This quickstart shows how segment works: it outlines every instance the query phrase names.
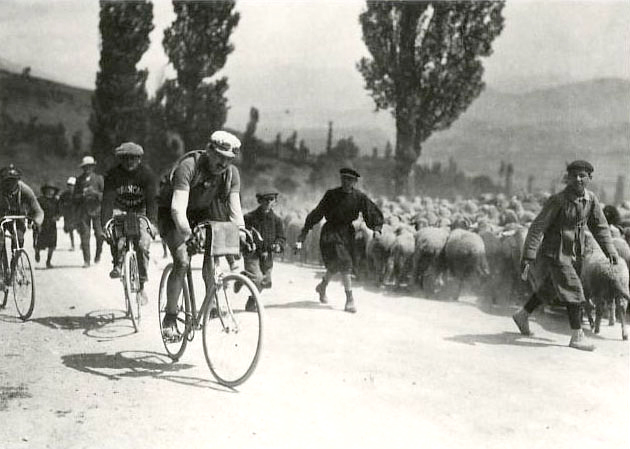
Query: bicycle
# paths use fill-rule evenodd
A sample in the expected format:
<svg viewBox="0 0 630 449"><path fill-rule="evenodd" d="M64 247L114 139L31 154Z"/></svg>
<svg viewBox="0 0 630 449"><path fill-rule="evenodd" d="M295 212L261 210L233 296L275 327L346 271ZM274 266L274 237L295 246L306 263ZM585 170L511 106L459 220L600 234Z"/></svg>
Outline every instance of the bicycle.
<svg viewBox="0 0 630 449"><path fill-rule="evenodd" d="M22 215L8 215L0 218L0 231L4 240L4 249L0 257L0 263L2 270L4 297L0 309L5 308L8 300L10 286L12 287L13 295L19 317L25 322L32 315L34 308L36 295L35 291L34 276L30 258L20 241L18 233L18 223L22 221L24 230L27 224L32 221L29 217ZM9 265L8 254L7 240L10 240L11 259Z"/></svg>
<svg viewBox="0 0 630 449"><path fill-rule="evenodd" d="M110 245L117 245L119 237L116 234L116 227L122 227L124 237L125 241L123 249L124 253L122 271L120 279L123 285L123 289L125 297L125 305L126 315L132 322L135 332L139 332L141 315L141 305L138 299L138 293L141 289L139 271L135 246L135 242L140 236L140 222L144 222L147 227L149 233L154 240L155 237L150 222L146 216L130 212L116 215L107 221L104 228L105 236Z"/></svg>
<svg viewBox="0 0 630 449"><path fill-rule="evenodd" d="M166 309L166 287L168 278L173 268L172 262L164 268L160 283L158 305L160 331L165 348L172 361L178 361L185 351L188 342L193 340L196 331L202 330L204 355L210 371L220 384L231 387L240 385L250 377L257 366L262 348L263 326L263 307L260 301L258 289L249 278L242 274L222 271L219 261L220 256L231 255L239 255L239 245L238 228L230 222L202 222L193 229L194 236L206 232L206 243L209 247L209 257L215 257L214 285L198 310L192 272L190 266L187 271L177 305L177 322L178 336L173 339L166 339L162 333L162 324ZM217 247L213 242L224 242L232 240L232 251ZM226 233L232 236L226 238Z"/></svg>

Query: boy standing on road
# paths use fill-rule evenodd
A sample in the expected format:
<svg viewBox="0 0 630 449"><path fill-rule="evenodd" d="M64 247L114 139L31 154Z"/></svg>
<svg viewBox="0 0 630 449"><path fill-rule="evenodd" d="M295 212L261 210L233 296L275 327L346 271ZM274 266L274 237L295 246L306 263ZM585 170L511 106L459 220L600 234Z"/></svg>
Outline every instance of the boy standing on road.
<svg viewBox="0 0 630 449"><path fill-rule="evenodd" d="M244 265L245 273L254 283L259 291L272 286L273 253L277 254L283 251L286 239L282 219L276 215L272 208L278 196L278 192L271 190L262 190L255 194L260 207L244 215L246 228L258 231L262 238L262 242L253 254L244 256ZM254 299L250 297L247 302L245 307L247 311L256 311L256 305Z"/></svg>
<svg viewBox="0 0 630 449"><path fill-rule="evenodd" d="M57 242L57 230L56 223L59 217L59 200L56 195L59 189L54 185L50 183L46 183L41 187L42 195L37 199L44 212L44 218L41 227L37 233L34 230L35 256L36 263L40 261L40 251L48 249L46 264L46 268L53 268L51 261Z"/></svg>
<svg viewBox="0 0 630 449"><path fill-rule="evenodd" d="M59 200L59 207L60 213L63 217L64 224L63 228L64 232L69 234L71 245L71 250L74 251L75 247L74 232L76 228L76 212L73 198L74 192L74 187L76 183L76 177L69 177L66 183L66 189L61 194Z"/></svg>
<svg viewBox="0 0 630 449"><path fill-rule="evenodd" d="M529 327L529 315L542 303L541 292L551 284L561 302L566 303L572 334L569 346L583 351L593 351L595 346L587 342L583 331L581 309L585 301L580 275L585 246L585 230L589 229L612 264L616 264L618 260L617 252L612 242L610 230L600 204L594 193L586 189L592 177L593 167L588 161L577 160L567 166L566 188L548 199L541 211L530 226L525 242L521 265L522 273L529 273L529 279L533 287L534 293L522 309L512 316L522 335L533 335Z"/></svg>

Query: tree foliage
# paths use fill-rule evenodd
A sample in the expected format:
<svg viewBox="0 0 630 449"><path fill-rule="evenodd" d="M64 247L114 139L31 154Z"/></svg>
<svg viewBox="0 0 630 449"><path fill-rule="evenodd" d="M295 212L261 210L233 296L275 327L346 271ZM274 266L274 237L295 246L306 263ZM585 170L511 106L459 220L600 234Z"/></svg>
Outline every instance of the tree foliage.
<svg viewBox="0 0 630 449"><path fill-rule="evenodd" d="M148 127L146 82L148 70L137 70L136 66L150 45L149 34L153 28L153 5L145 0L138 0L133 2L100 0L100 12L101 56L96 81L96 88L92 99L93 111L89 121L89 126L93 134L92 151L96 158L106 166L113 157L112 149L124 141L134 141L143 145Z"/></svg>
<svg viewBox="0 0 630 449"><path fill-rule="evenodd" d="M184 141L187 149L198 148L204 144L211 132L222 127L227 117L227 100L224 95L228 88L227 78L223 77L216 80L209 80L225 65L228 55L234 50L228 39L239 20L239 14L234 11L235 1L219 1L191 2L174 0L175 21L164 31L163 46L168 57L177 72L177 80L167 80L162 88L160 101L165 111L165 117L169 128L177 131Z"/></svg>
<svg viewBox="0 0 630 449"><path fill-rule="evenodd" d="M367 10L360 15L364 41L372 58L362 58L357 65L376 104L376 109L391 109L395 118L397 135L395 155L397 164L397 178L399 190L404 185L412 165L421 153L421 145L434 131L446 129L460 116L484 88L482 58L492 54L491 44L502 30L504 21L502 14L504 1L432 1L420 2L367 0Z"/></svg>

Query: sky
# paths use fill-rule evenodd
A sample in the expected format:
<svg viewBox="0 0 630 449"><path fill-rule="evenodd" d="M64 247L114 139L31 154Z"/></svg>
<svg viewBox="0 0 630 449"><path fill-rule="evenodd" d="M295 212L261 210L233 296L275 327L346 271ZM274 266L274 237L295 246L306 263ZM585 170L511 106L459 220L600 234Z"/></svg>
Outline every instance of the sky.
<svg viewBox="0 0 630 449"><path fill-rule="evenodd" d="M355 65L360 58L369 55L362 41L358 17L366 2L357 0L239 0L236 6L242 17L232 37L235 49L221 73L231 80L228 95L234 116L243 121L251 104L284 109L317 101L322 108L337 108L341 97L346 107L373 107ZM630 1L543 1L508 0L504 9L505 29L493 44L494 54L485 61L485 80L490 87L506 92L601 77L630 78ZM0 0L0 62L31 67L34 75L41 75L76 86L93 88L99 60L98 0ZM154 29L150 37L153 44L139 64L140 68L149 67L148 89L152 92L164 77L174 77L161 46L163 30L174 17L170 0L154 0Z"/></svg>

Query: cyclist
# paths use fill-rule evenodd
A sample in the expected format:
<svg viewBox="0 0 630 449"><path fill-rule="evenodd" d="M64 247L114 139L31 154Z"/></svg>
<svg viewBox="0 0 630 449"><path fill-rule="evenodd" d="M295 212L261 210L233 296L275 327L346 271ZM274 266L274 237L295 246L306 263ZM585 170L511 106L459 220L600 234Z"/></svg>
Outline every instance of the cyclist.
<svg viewBox="0 0 630 449"><path fill-rule="evenodd" d="M105 174L103 198L101 213L101 225L104 226L111 217L130 212L147 216L151 223L155 223L157 216L156 190L157 179L151 170L142 164L143 147L133 142L124 142L113 151L119 163ZM149 259L149 252L152 239L147 224L140 222L139 226L140 236L136 244L140 286L139 297L141 305L147 304L148 299L143 287L148 278L147 271ZM124 254L125 237L122 220L117 220L114 229L113 241L109 242L112 255L113 267L109 275L113 278L120 278Z"/></svg>
<svg viewBox="0 0 630 449"><path fill-rule="evenodd" d="M89 156L84 156L80 165L83 173L77 177L74 192L75 204L77 208L77 221L84 262L83 268L88 268L90 265L90 228L92 226L96 240L96 251L94 262L97 263L100 261L104 236L100 221L101 206L104 182L103 177L95 172L96 162L93 157Z"/></svg>
<svg viewBox="0 0 630 449"><path fill-rule="evenodd" d="M33 220L33 227L36 231L41 225L44 218L44 213L32 189L25 183L21 179L21 172L12 164L0 170L0 217L11 215L26 215ZM22 222L17 224L18 237L20 246L23 246L24 240L25 224ZM0 238L0 254L4 253L5 238ZM4 258L0 256L0 264L4 264ZM0 276L0 285L5 280ZM2 267L2 273L9 267Z"/></svg>
<svg viewBox="0 0 630 449"><path fill-rule="evenodd" d="M237 137L227 131L215 131L210 137L204 151L196 151L188 153L179 160L168 179L161 187L158 204L158 225L162 239L166 242L173 257L173 269L167 281L167 306L162 328L165 338L177 337L176 317L177 304L183 285L184 278L190 264L189 246L195 244L191 229L199 222L219 216L226 216L244 231L245 227L240 200L240 175L237 167L231 164L242 144ZM212 289L214 280L214 259L205 253L202 271L207 293ZM241 241L245 240L244 232L240 234Z"/></svg>

